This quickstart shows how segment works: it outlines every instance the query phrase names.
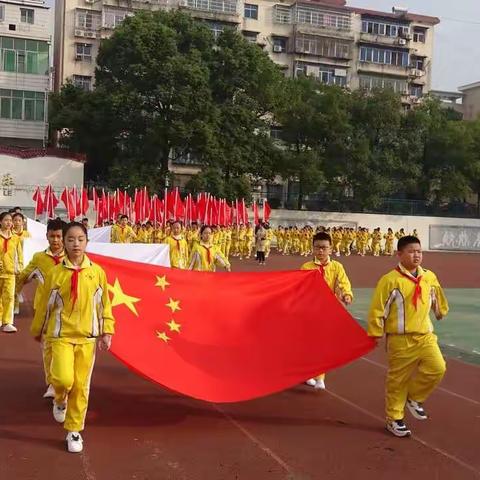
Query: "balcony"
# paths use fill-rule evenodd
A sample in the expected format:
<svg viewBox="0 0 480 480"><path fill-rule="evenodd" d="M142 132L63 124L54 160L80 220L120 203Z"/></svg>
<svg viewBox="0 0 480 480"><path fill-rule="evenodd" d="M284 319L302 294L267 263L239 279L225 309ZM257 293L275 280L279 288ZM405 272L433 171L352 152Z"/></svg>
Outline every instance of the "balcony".
<svg viewBox="0 0 480 480"><path fill-rule="evenodd" d="M290 43L289 48L290 52L303 55L308 55L330 59L342 62L347 62L353 58L353 54L352 43L348 42L321 36L307 35L297 33L294 38Z"/></svg>
<svg viewBox="0 0 480 480"><path fill-rule="evenodd" d="M181 0L180 4L180 8L188 10L192 15L192 16L208 20L218 21L230 23L241 24L241 19L238 10L238 5L236 0Z"/></svg>
<svg viewBox="0 0 480 480"><path fill-rule="evenodd" d="M376 44L386 46L401 48L409 48L410 43L411 39L410 36L403 37L395 36L390 36L374 34L362 32L360 35L360 43Z"/></svg>
<svg viewBox="0 0 480 480"><path fill-rule="evenodd" d="M409 77L410 73L409 68L405 66L367 62L360 61L358 65L358 73L370 73L380 75L390 75L398 77Z"/></svg>

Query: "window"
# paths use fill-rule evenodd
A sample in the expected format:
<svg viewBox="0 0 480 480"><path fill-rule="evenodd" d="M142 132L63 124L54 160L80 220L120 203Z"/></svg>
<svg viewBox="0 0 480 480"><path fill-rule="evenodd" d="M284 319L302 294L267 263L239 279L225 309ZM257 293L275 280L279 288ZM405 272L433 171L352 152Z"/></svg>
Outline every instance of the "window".
<svg viewBox="0 0 480 480"><path fill-rule="evenodd" d="M405 67L409 65L409 56L408 52L397 50L391 50L368 47L362 46L360 49L360 62L367 62Z"/></svg>
<svg viewBox="0 0 480 480"><path fill-rule="evenodd" d="M101 24L101 15L99 12L95 12L87 10L81 10L77 9L75 13L75 28L86 30L94 31L98 30Z"/></svg>
<svg viewBox="0 0 480 480"><path fill-rule="evenodd" d="M255 44L257 43L257 39L258 33L254 32L244 31L243 34L244 38L249 42Z"/></svg>
<svg viewBox="0 0 480 480"><path fill-rule="evenodd" d="M33 121L45 121L45 94L42 92L0 89L0 118Z"/></svg>
<svg viewBox="0 0 480 480"><path fill-rule="evenodd" d="M258 5L250 4L245 3L244 14L245 18L248 18L258 20Z"/></svg>
<svg viewBox="0 0 480 480"><path fill-rule="evenodd" d="M291 11L289 7L284 5L275 5L274 8L274 21L277 23L281 23L286 24L291 23L292 15L291 16Z"/></svg>
<svg viewBox="0 0 480 480"><path fill-rule="evenodd" d="M425 43L426 39L426 29L415 27L414 30L413 37L413 41L419 43Z"/></svg>
<svg viewBox="0 0 480 480"><path fill-rule="evenodd" d="M129 12L121 10L106 9L104 15L104 20L103 25L108 28L115 28L120 25L123 21L129 14Z"/></svg>
<svg viewBox="0 0 480 480"><path fill-rule="evenodd" d="M273 51L277 53L285 52L287 48L287 38L275 37L273 39Z"/></svg>
<svg viewBox="0 0 480 480"><path fill-rule="evenodd" d="M21 16L21 22L24 23L33 24L34 22L34 9L20 8Z"/></svg>
<svg viewBox="0 0 480 480"><path fill-rule="evenodd" d="M395 37L399 36L403 37L407 36L410 30L409 25L400 25L394 24L375 21L363 20L362 23L362 33L367 33L371 34L391 37Z"/></svg>
<svg viewBox="0 0 480 480"><path fill-rule="evenodd" d="M90 91L92 88L92 76L73 75L73 84L77 87L82 89L86 91Z"/></svg>
<svg viewBox="0 0 480 480"><path fill-rule="evenodd" d="M33 40L15 39L8 37L0 37L0 71L23 73L47 75L49 66L49 46L47 42Z"/></svg>
<svg viewBox="0 0 480 480"><path fill-rule="evenodd" d="M0 5L0 22L3 22L5 19L5 5Z"/></svg>
<svg viewBox="0 0 480 480"><path fill-rule="evenodd" d="M405 80L397 78L374 76L364 75L360 75L359 78L360 84L360 88L367 90L378 89L389 89L394 91L394 92L403 94L407 93L407 83Z"/></svg>
<svg viewBox="0 0 480 480"><path fill-rule="evenodd" d="M419 85L411 85L410 88L410 95L413 97L418 98L422 97L423 93L423 86Z"/></svg>
<svg viewBox="0 0 480 480"><path fill-rule="evenodd" d="M423 70L424 70L424 65L425 63L423 58L414 57L413 59L412 57L412 66L414 69Z"/></svg>
<svg viewBox="0 0 480 480"><path fill-rule="evenodd" d="M76 43L75 46L75 59L78 61L82 61L91 62L92 60L92 45L90 44L80 43Z"/></svg>
<svg viewBox="0 0 480 480"><path fill-rule="evenodd" d="M208 25L214 36L214 38L216 41L223 32L225 28L225 24L223 24L219 22L208 22Z"/></svg>

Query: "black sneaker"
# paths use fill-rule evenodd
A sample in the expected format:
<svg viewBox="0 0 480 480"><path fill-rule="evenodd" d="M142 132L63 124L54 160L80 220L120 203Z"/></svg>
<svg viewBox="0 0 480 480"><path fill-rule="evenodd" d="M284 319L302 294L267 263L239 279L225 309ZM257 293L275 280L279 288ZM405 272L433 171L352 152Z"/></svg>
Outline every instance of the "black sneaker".
<svg viewBox="0 0 480 480"><path fill-rule="evenodd" d="M408 400L407 399L406 406L414 418L418 419L419 420L424 420L428 419L428 417L423 408L422 404L412 400Z"/></svg>
<svg viewBox="0 0 480 480"><path fill-rule="evenodd" d="M403 437L410 436L411 432L407 427L403 421L404 420L397 420L393 421L387 421L386 428L386 429L394 435L398 437Z"/></svg>

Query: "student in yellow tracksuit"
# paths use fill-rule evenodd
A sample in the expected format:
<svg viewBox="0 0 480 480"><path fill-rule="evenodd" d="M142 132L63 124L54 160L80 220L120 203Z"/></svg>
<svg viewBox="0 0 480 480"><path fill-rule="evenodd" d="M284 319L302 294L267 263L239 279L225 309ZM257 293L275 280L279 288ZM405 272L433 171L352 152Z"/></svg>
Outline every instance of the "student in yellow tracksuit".
<svg viewBox="0 0 480 480"><path fill-rule="evenodd" d="M169 246L170 260L170 264L172 268L186 269L188 265L189 255L189 251L187 242L182 234L182 226L179 221L175 221L172 225L171 231L171 235L166 238L164 242Z"/></svg>
<svg viewBox="0 0 480 480"><path fill-rule="evenodd" d="M66 439L68 452L79 453L83 448L83 441L80 433L83 429L88 405L90 380L94 364L97 342L100 349L109 349L114 328L114 322L109 295L106 275L102 268L92 262L85 254L87 243L87 231L81 223L72 222L65 228L63 238L66 256L63 261L52 269L47 275L43 293L36 311L31 330L32 335L39 341L43 334L52 346L52 360L50 368L51 381L55 391L53 406L53 415L56 422L63 423L68 433Z"/></svg>
<svg viewBox="0 0 480 480"><path fill-rule="evenodd" d="M0 213L0 305L1 331L8 333L14 333L18 330L14 325L15 282L16 276L19 272L19 264L22 253L20 238L12 233L13 222L11 213L6 212Z"/></svg>
<svg viewBox="0 0 480 480"><path fill-rule="evenodd" d="M372 234L372 242L371 246L372 250L372 255L375 256L379 256L381 252L381 248L382 234L379 227L375 229L374 230Z"/></svg>
<svg viewBox="0 0 480 480"><path fill-rule="evenodd" d="M50 220L47 225L47 239L50 247L47 250L35 253L32 259L25 269L21 272L17 278L16 287L16 292L20 292L25 284L35 278L37 282L37 286L34 299L34 310L37 309L39 302L42 297L46 276L52 268L62 262L64 258L63 241L63 229L66 224L61 220ZM51 384L50 372L51 356L51 344L42 338L42 349L45 377L47 388L43 398L54 398L54 390Z"/></svg>
<svg viewBox="0 0 480 480"><path fill-rule="evenodd" d="M137 237L131 226L128 225L128 218L125 214L120 217L120 224L112 226L112 243L131 243L135 241Z"/></svg>
<svg viewBox="0 0 480 480"><path fill-rule="evenodd" d="M314 234L313 241L313 250L314 260L303 264L301 270L311 270L320 269L325 281L329 287L345 305L350 305L353 300L353 295L350 281L342 264L337 261L331 260L330 256L332 252L332 240L329 234L322 232ZM321 374L314 378L307 380L307 384L317 389L325 389L325 374Z"/></svg>
<svg viewBox="0 0 480 480"><path fill-rule="evenodd" d="M24 267L23 250L24 239L31 237L30 233L26 230L25 225L25 218L22 213L16 212L18 213L13 213L12 218L13 224L12 233L19 238L21 246L20 250L19 261L19 271L23 270ZM15 294L14 314L16 315L20 313L20 305L23 301L21 294Z"/></svg>
<svg viewBox="0 0 480 480"><path fill-rule="evenodd" d="M394 248L395 234L394 234L392 229L390 228L389 227L387 232L384 236L385 242L385 247L384 254L389 256L393 256L394 252Z"/></svg>
<svg viewBox="0 0 480 480"><path fill-rule="evenodd" d="M398 255L400 262L397 268L383 276L377 285L372 301L368 317L368 335L378 339L386 335L388 362L388 370L386 382L386 429L400 438L412 434L404 422L404 412L405 406L416 419L423 420L427 418L423 404L444 376L446 365L434 334L430 314L431 309L438 321L448 314L448 302L435 274L421 267L422 253L420 242L415 236L403 236L398 243Z"/></svg>
<svg viewBox="0 0 480 480"><path fill-rule="evenodd" d="M223 267L228 271L230 271L230 264L227 258L222 253L219 247L212 244L212 231L209 226L203 225L200 231L200 242L195 244L191 253L188 266L188 270L215 272L217 264Z"/></svg>

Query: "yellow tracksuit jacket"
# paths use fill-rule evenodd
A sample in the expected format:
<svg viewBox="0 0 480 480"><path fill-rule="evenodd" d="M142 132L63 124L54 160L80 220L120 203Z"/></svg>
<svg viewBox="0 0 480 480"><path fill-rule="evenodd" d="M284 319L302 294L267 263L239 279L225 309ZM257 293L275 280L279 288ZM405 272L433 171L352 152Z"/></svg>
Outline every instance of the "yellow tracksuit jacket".
<svg viewBox="0 0 480 480"><path fill-rule="evenodd" d="M373 297L368 318L368 335L380 338L384 334L425 334L433 331L433 326L429 314L431 309L445 317L448 312L448 302L436 276L433 272L419 268L417 278L421 276L421 295L415 308L413 301L415 290L415 283L403 275L412 276L400 264L399 267L405 275L393 270L382 277L377 286Z"/></svg>
<svg viewBox="0 0 480 480"><path fill-rule="evenodd" d="M388 371L386 381L386 389L385 410L387 421L404 419L404 407L408 399L421 403L425 401L444 376L446 366L435 335L429 313L432 308L437 316L445 316L448 312L448 302L435 274L420 267L415 278L399 264L398 270L394 270L382 277L378 284L374 294L368 317L368 335L380 338L385 332L387 336ZM417 295L416 306L414 300Z"/></svg>
<svg viewBox="0 0 480 480"><path fill-rule="evenodd" d="M64 426L67 431L76 432L83 431L88 404L90 381L95 359L96 338L105 333L114 334L114 321L108 291L107 281L105 272L85 256L79 270L66 258L47 273L44 290L31 327L31 333L36 337L44 333L51 350L51 362L48 369L51 383L55 390L55 404L68 404ZM77 289L78 295L75 301L73 279L77 277ZM78 278L74 272L78 271Z"/></svg>
<svg viewBox="0 0 480 480"><path fill-rule="evenodd" d="M163 242L169 245L170 259L170 263L172 268L186 269L188 265L189 255L188 243L182 236L176 237L170 234Z"/></svg>
<svg viewBox="0 0 480 480"><path fill-rule="evenodd" d="M112 238L112 243L130 243L136 240L136 235L133 229L128 225L122 228L118 225L113 225L111 234Z"/></svg>
<svg viewBox="0 0 480 480"><path fill-rule="evenodd" d="M19 273L22 256L21 240L19 236L13 234L7 237L0 233L0 316L2 325L13 324L14 318L15 290L15 275Z"/></svg>
<svg viewBox="0 0 480 480"><path fill-rule="evenodd" d="M217 264L225 267L230 267L230 262L225 257L218 246L214 245L209 246L204 244L203 241L194 245L191 253L188 265L188 270L215 272Z"/></svg>
<svg viewBox="0 0 480 480"><path fill-rule="evenodd" d="M72 343L85 343L93 341L104 333L114 334L114 323L108 291L106 275L104 271L85 256L78 278L78 298L74 304L72 292L72 279L75 268L67 258L50 270L46 277L43 293L38 303L31 329L32 335L36 337L44 334L47 339L52 340L64 339Z"/></svg>
<svg viewBox="0 0 480 480"><path fill-rule="evenodd" d="M327 263L323 265L324 269L324 279L331 290L335 293L339 293L343 296L348 295L353 298L353 294L351 284L349 279L342 264L334 260L329 259ZM320 269L322 265L319 260L315 259L312 261L307 262L302 265L301 270L311 270Z"/></svg>
<svg viewBox="0 0 480 480"><path fill-rule="evenodd" d="M46 278L51 269L64 260L64 252L62 251L55 257L49 248L47 250L35 253L32 259L25 269L21 272L17 278L16 288L16 292L19 293L27 282L35 278L38 282L34 300L34 309L36 309L44 288Z"/></svg>

